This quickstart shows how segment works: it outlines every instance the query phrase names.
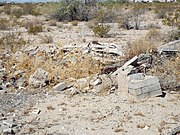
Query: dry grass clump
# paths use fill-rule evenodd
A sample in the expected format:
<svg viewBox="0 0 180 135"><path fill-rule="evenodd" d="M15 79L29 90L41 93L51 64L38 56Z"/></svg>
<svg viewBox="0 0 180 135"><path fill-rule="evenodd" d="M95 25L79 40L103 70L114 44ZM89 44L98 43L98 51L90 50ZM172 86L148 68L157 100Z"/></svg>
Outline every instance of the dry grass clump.
<svg viewBox="0 0 180 135"><path fill-rule="evenodd" d="M145 39L147 39L151 41L160 41L162 39L161 35L162 35L159 30L152 28L154 29L150 29L147 34L146 33Z"/></svg>
<svg viewBox="0 0 180 135"><path fill-rule="evenodd" d="M11 15L16 17L18 18L22 17L20 16L24 14L23 8L19 7L12 7L11 10Z"/></svg>
<svg viewBox="0 0 180 135"><path fill-rule="evenodd" d="M32 34L36 35L38 33L43 31L43 21L39 19L35 18L37 19L29 20L23 20L20 24L21 26L26 28L28 30L28 34Z"/></svg>
<svg viewBox="0 0 180 135"><path fill-rule="evenodd" d="M8 30L9 28L9 20L5 18L0 18L0 30Z"/></svg>
<svg viewBox="0 0 180 135"><path fill-rule="evenodd" d="M57 20L56 20L52 19L54 20L49 20L48 23L49 26L56 26L57 24Z"/></svg>
<svg viewBox="0 0 180 135"><path fill-rule="evenodd" d="M75 20L71 22L72 26L77 26L78 25L78 21L76 20Z"/></svg>
<svg viewBox="0 0 180 135"><path fill-rule="evenodd" d="M12 52L16 52L18 50L22 48L22 46L24 46L27 42L21 37L21 33L7 32L9 33L4 33L2 37L0 37L0 50L8 50Z"/></svg>
<svg viewBox="0 0 180 135"><path fill-rule="evenodd" d="M168 70L176 76L177 80L177 82L180 82L180 71L179 73L180 69L180 54L178 54L177 57L174 57L169 60L167 59L165 62Z"/></svg>
<svg viewBox="0 0 180 135"><path fill-rule="evenodd" d="M142 53L151 53L155 48L155 46L153 42L149 40L141 39L135 41L131 44L129 44L127 48L128 48L126 52L126 55L124 55L128 58L131 58L135 56L136 55L138 55Z"/></svg>
<svg viewBox="0 0 180 135"><path fill-rule="evenodd" d="M42 34L44 35L40 35L41 43L46 43L46 44L54 42L53 41L53 37L52 36L47 34Z"/></svg>
<svg viewBox="0 0 180 135"><path fill-rule="evenodd" d="M82 78L87 77L93 74L99 73L101 72L101 68L102 66L100 62L93 59L91 58L93 57L83 55L80 50L78 53L72 54L67 57L63 61L65 62L62 65L61 69L60 74L61 79L67 79L71 77L72 78L78 79Z"/></svg>

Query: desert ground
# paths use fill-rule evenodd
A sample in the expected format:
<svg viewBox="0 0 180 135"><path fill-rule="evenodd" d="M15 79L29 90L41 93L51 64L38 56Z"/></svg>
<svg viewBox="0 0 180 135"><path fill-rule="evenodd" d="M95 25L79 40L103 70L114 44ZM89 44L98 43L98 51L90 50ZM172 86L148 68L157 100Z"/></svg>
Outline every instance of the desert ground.
<svg viewBox="0 0 180 135"><path fill-rule="evenodd" d="M83 20L84 10L81 4L77 7L70 2L63 6L75 7L78 12L73 12L74 10L62 9L62 5L55 4L51 3L47 4L7 4L0 6L0 110L0 133L3 135L9 134L24 135L28 134L33 135L114 135L178 135L180 132L180 63L179 55L180 49L180 3L153 3L149 4L145 3L124 3L113 3L85 5L89 12L85 17L89 16L89 20ZM141 75L145 76L158 77L156 88L148 86L146 90L148 93L152 88L161 93L145 96L144 92L141 97L135 93L130 93L129 87L131 75ZM65 10L70 14L61 14ZM137 56L135 65L135 61L129 62ZM136 78L135 87L139 80ZM163 47L168 45L169 49ZM128 85L123 81L127 80ZM73 18L68 19L68 15ZM125 72L125 76L120 75ZM143 60L139 57L143 56ZM120 85L127 86L126 88ZM25 10L28 8L32 10Z"/></svg>

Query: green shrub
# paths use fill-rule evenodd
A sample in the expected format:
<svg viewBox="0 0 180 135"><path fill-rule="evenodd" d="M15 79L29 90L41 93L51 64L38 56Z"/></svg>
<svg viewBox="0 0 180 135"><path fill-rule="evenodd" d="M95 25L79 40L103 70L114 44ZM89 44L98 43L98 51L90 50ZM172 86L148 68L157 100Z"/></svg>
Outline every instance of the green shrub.
<svg viewBox="0 0 180 135"><path fill-rule="evenodd" d="M59 21L71 21L76 20L85 21L89 20L89 12L88 5L87 7L84 3L77 0L71 0L67 2L62 1L61 3L60 1L60 6L58 8L51 16L53 18Z"/></svg>
<svg viewBox="0 0 180 135"><path fill-rule="evenodd" d="M94 26L92 29L95 35L97 35L101 37L102 38L106 36L107 36L108 32L112 29L111 28L109 25L105 25L101 24L97 26Z"/></svg>

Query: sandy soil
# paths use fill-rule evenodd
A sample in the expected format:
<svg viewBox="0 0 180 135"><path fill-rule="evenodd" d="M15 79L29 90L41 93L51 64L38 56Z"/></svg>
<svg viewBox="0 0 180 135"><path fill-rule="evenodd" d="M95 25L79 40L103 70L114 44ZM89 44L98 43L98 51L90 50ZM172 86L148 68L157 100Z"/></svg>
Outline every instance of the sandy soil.
<svg viewBox="0 0 180 135"><path fill-rule="evenodd" d="M167 93L165 97L157 97L141 101L134 100L132 97L126 95L119 91L118 91L113 94L106 96L80 95L75 96L71 98L63 94L58 93L54 95L47 95L47 98L40 100L34 107L30 109L28 115L22 115L19 120L20 122L25 124L22 130L17 135L27 134L40 135L46 134L61 135L95 135L93 134L102 135L116 135L114 134L131 135L133 134L138 135L165 135L169 133L173 128L177 127L180 123L180 116L179 95L171 93ZM40 114L32 114L33 111L38 109L40 110Z"/></svg>

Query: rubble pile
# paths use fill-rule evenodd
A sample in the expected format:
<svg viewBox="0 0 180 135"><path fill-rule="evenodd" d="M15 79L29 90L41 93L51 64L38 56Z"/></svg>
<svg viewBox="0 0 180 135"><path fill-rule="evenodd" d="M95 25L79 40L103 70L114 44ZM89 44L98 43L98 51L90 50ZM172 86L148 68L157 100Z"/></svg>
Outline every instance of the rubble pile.
<svg viewBox="0 0 180 135"><path fill-rule="evenodd" d="M8 89L13 89L17 90L22 89L26 89L26 87L37 88L41 88L46 86L50 86L52 90L58 92L62 92L67 91L72 94L84 93L99 94L106 93L106 94L114 92L118 87L120 91L125 91L130 94L132 94L137 97L147 97L156 96L162 94L161 88L162 86L160 77L160 81L158 75L154 76L151 72L155 65L154 62L154 54L150 54L146 53L135 56L131 59L127 61L123 64L119 64L120 58L124 56L124 53L122 47L112 43L111 44L105 43L99 43L94 41L84 45L76 46L78 45L59 47L54 44L48 44L34 45L26 46L19 51L13 54L7 55L2 55L2 59L0 62L0 92L8 92ZM98 63L97 57L100 59L106 59L106 58L116 61L112 64L107 64L110 68L113 64L113 71L109 68L109 72L103 72L105 68L101 62ZM160 56L164 54L160 54L165 50L167 53L167 45L172 46L173 43L177 46L179 45L179 41L174 42L161 46L158 48ZM175 52L178 53L176 46ZM84 59L89 56L89 59ZM172 49L169 50L172 52Z"/></svg>

